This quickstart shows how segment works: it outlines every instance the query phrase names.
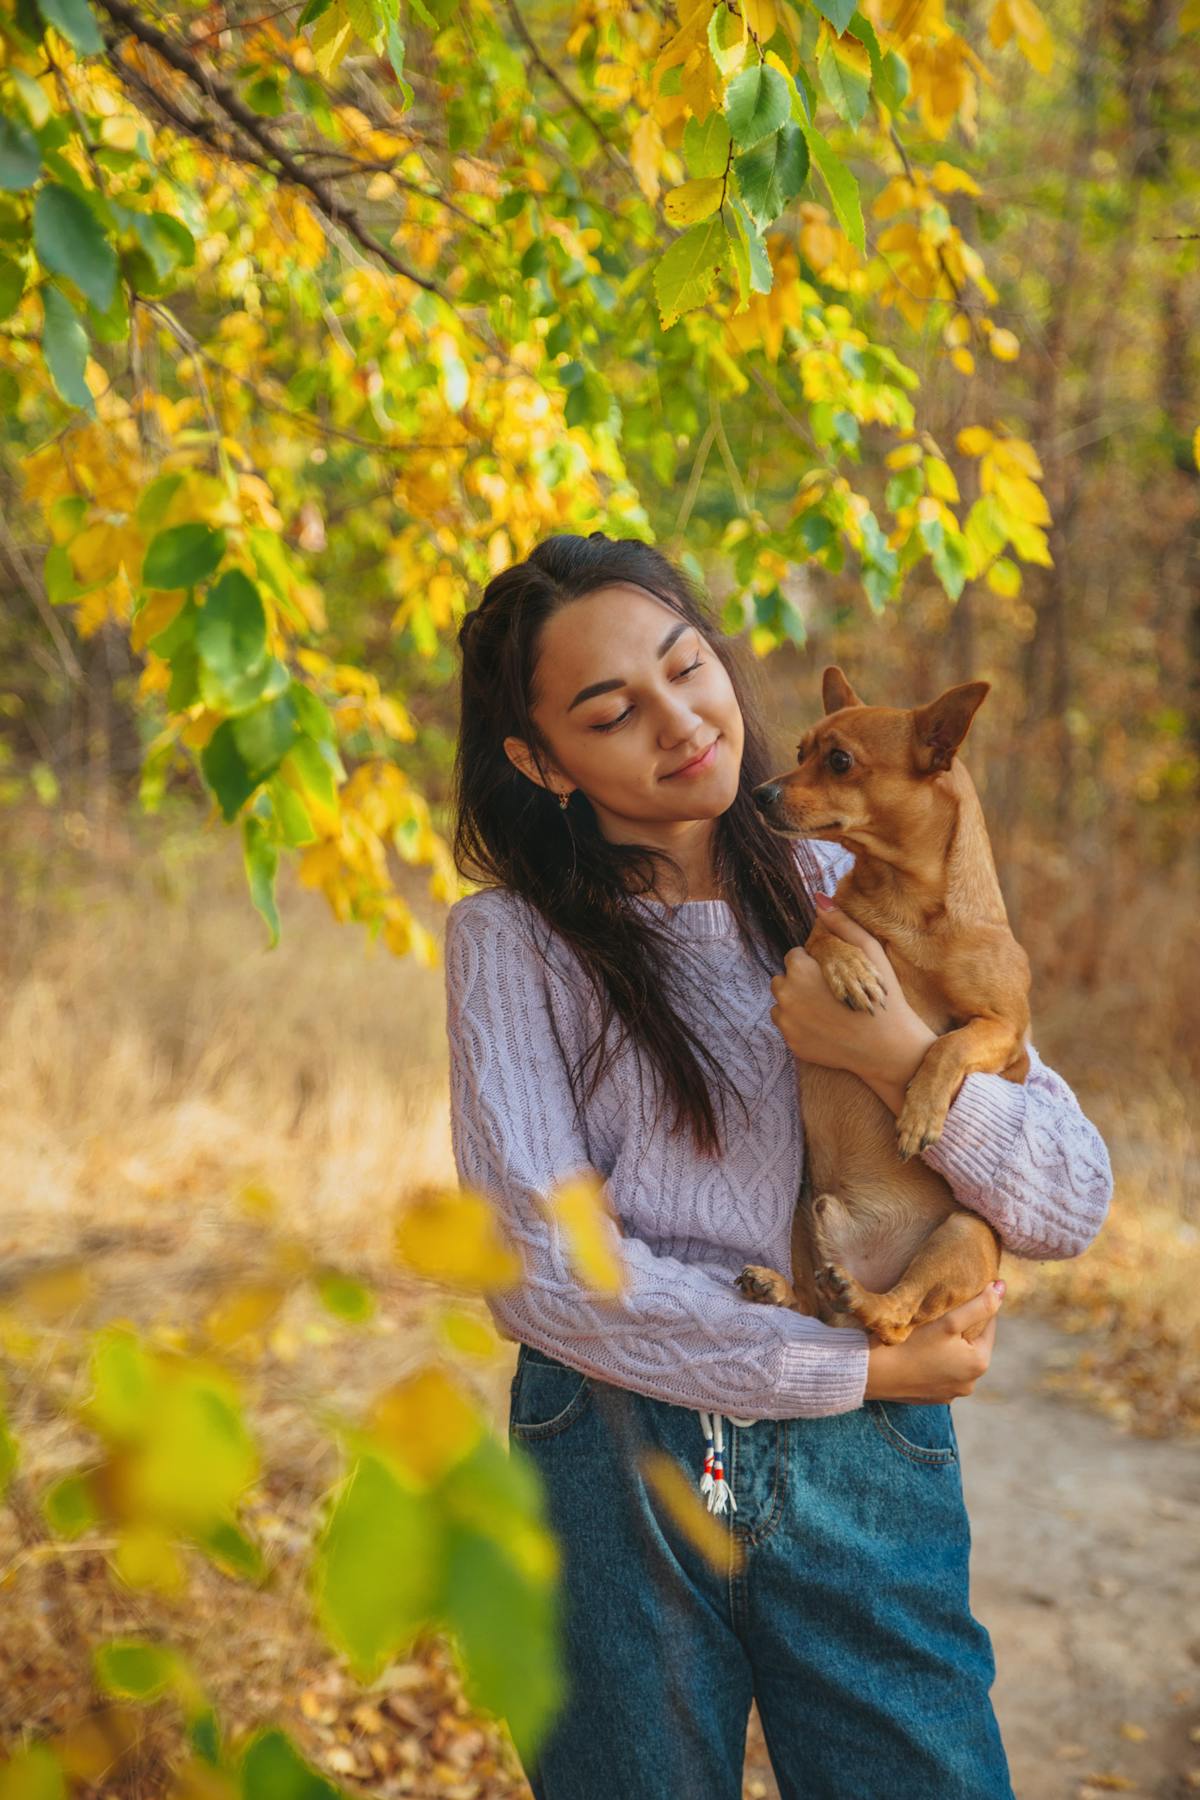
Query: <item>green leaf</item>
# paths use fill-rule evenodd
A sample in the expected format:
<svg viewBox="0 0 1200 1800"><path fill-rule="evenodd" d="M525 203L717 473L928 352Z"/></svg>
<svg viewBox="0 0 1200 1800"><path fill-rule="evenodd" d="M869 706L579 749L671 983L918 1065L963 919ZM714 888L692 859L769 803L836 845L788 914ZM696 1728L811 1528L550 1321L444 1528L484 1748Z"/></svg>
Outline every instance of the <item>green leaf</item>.
<svg viewBox="0 0 1200 1800"><path fill-rule="evenodd" d="M959 533L945 531L942 520L936 518L922 521L919 528L921 540L929 551L932 564L950 598L956 600L960 596L969 572L969 558L966 543Z"/></svg>
<svg viewBox="0 0 1200 1800"><path fill-rule="evenodd" d="M833 25L839 35L848 29L856 9L856 0L812 0L816 10Z"/></svg>
<svg viewBox="0 0 1200 1800"><path fill-rule="evenodd" d="M83 55L97 54L105 50L105 42L87 0L38 0L39 9L46 23L55 27Z"/></svg>
<svg viewBox="0 0 1200 1800"><path fill-rule="evenodd" d="M262 1581L265 1567L261 1552L253 1540L231 1520L221 1518L209 1528L196 1534L196 1541L213 1562L234 1576L256 1582Z"/></svg>
<svg viewBox="0 0 1200 1800"><path fill-rule="evenodd" d="M356 1463L338 1497L318 1543L316 1555L316 1605L319 1621L332 1642L345 1653L359 1679L372 1679L385 1662L407 1650L423 1624L435 1614L442 1583L445 1542L441 1510L433 1496L409 1492L378 1457L363 1455Z"/></svg>
<svg viewBox="0 0 1200 1800"><path fill-rule="evenodd" d="M908 67L902 57L894 50L890 50L883 56L880 70L874 80L875 97L892 113L898 112L903 105L908 95L910 84Z"/></svg>
<svg viewBox="0 0 1200 1800"><path fill-rule="evenodd" d="M788 205L803 189L810 167L808 147L802 131L794 125L786 125L752 150L738 157L734 164L740 196L759 230L764 230L782 214Z"/></svg>
<svg viewBox="0 0 1200 1800"><path fill-rule="evenodd" d="M318 836L302 797L276 772L267 784L284 843L291 848L315 842Z"/></svg>
<svg viewBox="0 0 1200 1800"><path fill-rule="evenodd" d="M270 947L274 948L279 942L280 926L274 891L278 860L278 847L261 819L248 814L243 820L243 838L244 860L252 902L268 925Z"/></svg>
<svg viewBox="0 0 1200 1800"><path fill-rule="evenodd" d="M673 243L659 260L654 269L654 283L663 330L669 328L682 314L702 305L709 297L717 270L723 265L729 253L727 235L719 213L692 226Z"/></svg>
<svg viewBox="0 0 1200 1800"><path fill-rule="evenodd" d="M690 174L696 178L711 178L721 175L727 166L731 141L730 127L721 111L714 107L703 122L689 116L682 141L683 156Z"/></svg>
<svg viewBox="0 0 1200 1800"><path fill-rule="evenodd" d="M195 639L198 652L219 686L231 686L262 667L266 656L266 615L258 589L242 570L235 568L226 571L208 592L196 618Z"/></svg>
<svg viewBox="0 0 1200 1800"><path fill-rule="evenodd" d="M106 312L112 302L117 274L117 258L92 207L72 189L57 183L45 183L36 193L33 212L34 244L39 258L45 268L70 279L100 312Z"/></svg>
<svg viewBox="0 0 1200 1800"><path fill-rule="evenodd" d="M195 239L180 220L163 211L143 212L133 210L130 214L130 223L153 266L157 277L162 281L177 268L193 266L195 259Z"/></svg>
<svg viewBox="0 0 1200 1800"><path fill-rule="evenodd" d="M773 284L773 268L766 245L740 198L733 196L732 201L738 238L745 251L745 270L750 290L765 294L770 292Z"/></svg>
<svg viewBox="0 0 1200 1800"><path fill-rule="evenodd" d="M274 770L295 742L299 730L289 694L283 693L274 699L257 706L230 721L236 746L246 768L257 782Z"/></svg>
<svg viewBox="0 0 1200 1800"><path fill-rule="evenodd" d="M20 302L23 294L25 281L24 270L15 262L0 258L0 321L12 316Z"/></svg>
<svg viewBox="0 0 1200 1800"><path fill-rule="evenodd" d="M349 1322L356 1323L366 1322L375 1312L375 1297L369 1288L334 1269L323 1269L316 1275L316 1286L322 1302L332 1314Z"/></svg>
<svg viewBox="0 0 1200 1800"><path fill-rule="evenodd" d="M9 1481L18 1464L18 1450L16 1441L12 1435L6 1420L0 1414L0 1498L6 1492Z"/></svg>
<svg viewBox="0 0 1200 1800"><path fill-rule="evenodd" d="M732 137L741 150L748 150L782 125L790 116L791 104L787 82L779 70L766 63L756 63L734 78L726 92L724 110Z"/></svg>
<svg viewBox="0 0 1200 1800"><path fill-rule="evenodd" d="M25 126L13 117L0 117L0 189L8 191L23 191L32 186L38 175L41 165L41 150L37 140Z"/></svg>
<svg viewBox="0 0 1200 1800"><path fill-rule="evenodd" d="M42 1497L41 1508L50 1528L56 1535L69 1539L77 1538L97 1523L98 1516L92 1496L90 1484L86 1475L77 1473L65 1476L50 1485Z"/></svg>
<svg viewBox="0 0 1200 1800"><path fill-rule="evenodd" d="M218 800L224 820L228 823L234 819L245 801L253 792L259 781L250 772L237 747L233 734L234 720L226 719L217 729L200 754L201 770L206 783Z"/></svg>
<svg viewBox="0 0 1200 1800"><path fill-rule="evenodd" d="M865 234L858 183L846 165L815 126L804 122L800 127L806 138L812 158L820 171L830 194L835 213L847 236L861 254L865 249Z"/></svg>
<svg viewBox="0 0 1200 1800"><path fill-rule="evenodd" d="M151 1700L171 1688L177 1677L179 1665L177 1655L167 1646L133 1638L115 1639L93 1649L93 1663L99 1685L107 1692L115 1696L143 1701Z"/></svg>
<svg viewBox="0 0 1200 1800"><path fill-rule="evenodd" d="M143 564L141 579L145 587L170 590L191 587L208 577L220 563L226 544L225 532L199 520L170 527L157 533L148 546Z"/></svg>
<svg viewBox="0 0 1200 1800"><path fill-rule="evenodd" d="M335 1786L304 1760L285 1733L275 1728L255 1734L243 1753L240 1764L241 1800L344 1800L344 1791Z"/></svg>
<svg viewBox="0 0 1200 1800"><path fill-rule="evenodd" d="M856 128L861 122L869 105L870 79L863 71L840 54L834 43L828 41L818 60L818 73L822 90L838 116Z"/></svg>
<svg viewBox="0 0 1200 1800"><path fill-rule="evenodd" d="M47 1746L35 1744L15 1755L0 1767L0 1800L66 1800L67 1790L63 1770L57 1759Z"/></svg>
<svg viewBox="0 0 1200 1800"><path fill-rule="evenodd" d="M89 340L76 309L57 288L47 284L41 288L44 315L42 351L54 387L64 401L95 417L95 404L85 378Z"/></svg>

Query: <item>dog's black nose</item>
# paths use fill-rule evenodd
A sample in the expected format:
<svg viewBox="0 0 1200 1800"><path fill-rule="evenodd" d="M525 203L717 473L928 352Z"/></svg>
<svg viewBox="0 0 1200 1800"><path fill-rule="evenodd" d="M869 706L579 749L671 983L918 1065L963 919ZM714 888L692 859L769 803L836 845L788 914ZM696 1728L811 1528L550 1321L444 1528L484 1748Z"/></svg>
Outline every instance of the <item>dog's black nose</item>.
<svg viewBox="0 0 1200 1800"><path fill-rule="evenodd" d="M782 790L777 783L767 783L753 790L753 800L760 810L766 811L773 807L779 798Z"/></svg>

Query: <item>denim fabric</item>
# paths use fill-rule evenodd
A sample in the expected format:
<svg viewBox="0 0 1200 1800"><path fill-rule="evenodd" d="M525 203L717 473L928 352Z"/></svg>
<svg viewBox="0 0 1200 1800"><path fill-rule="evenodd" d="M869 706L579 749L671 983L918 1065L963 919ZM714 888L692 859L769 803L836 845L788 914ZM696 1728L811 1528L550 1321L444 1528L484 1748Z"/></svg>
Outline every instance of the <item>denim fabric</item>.
<svg viewBox="0 0 1200 1800"><path fill-rule="evenodd" d="M740 1800L746 1724L754 1698L783 1800L1014 1800L1006 1758L989 1695L995 1666L989 1635L969 1610L969 1532L950 1406L875 1402L836 1416L726 1425L726 1466L738 1511L718 1521L743 1547L742 1571L717 1570L703 1558L639 1477L639 1457L649 1448L667 1452L696 1488L704 1447L697 1413L604 1384L522 1345L510 1396L510 1436L539 1467L564 1560L564 1626L569 1698L529 1774L536 1800Z"/></svg>

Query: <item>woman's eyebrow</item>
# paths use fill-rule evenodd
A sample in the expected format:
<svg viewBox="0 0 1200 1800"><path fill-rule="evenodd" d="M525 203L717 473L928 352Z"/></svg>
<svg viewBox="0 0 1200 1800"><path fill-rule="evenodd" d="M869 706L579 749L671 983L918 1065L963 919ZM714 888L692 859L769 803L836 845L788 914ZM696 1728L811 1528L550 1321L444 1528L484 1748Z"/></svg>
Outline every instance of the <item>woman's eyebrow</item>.
<svg viewBox="0 0 1200 1800"><path fill-rule="evenodd" d="M569 713L577 705L588 699L624 686L624 678L611 678L587 686L579 691L566 709ZM657 648L656 656L661 659L681 634L690 627L690 622L685 619L674 625Z"/></svg>

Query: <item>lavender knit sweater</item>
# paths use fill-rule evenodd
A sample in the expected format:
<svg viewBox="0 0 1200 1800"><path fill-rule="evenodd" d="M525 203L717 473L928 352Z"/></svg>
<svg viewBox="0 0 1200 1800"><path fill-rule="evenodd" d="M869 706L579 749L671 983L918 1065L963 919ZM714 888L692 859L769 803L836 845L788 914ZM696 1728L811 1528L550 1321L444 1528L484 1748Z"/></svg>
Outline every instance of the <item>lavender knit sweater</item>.
<svg viewBox="0 0 1200 1800"><path fill-rule="evenodd" d="M726 1109L720 1160L699 1158L688 1134L655 1127L651 1074L628 1044L612 1059L600 1087L578 1119L567 1071L596 1029L595 999L574 954L526 902L509 890L492 888L459 900L448 913L445 943L453 1148L459 1179L492 1198L525 1263L525 1282L488 1302L501 1331L597 1378L665 1401L752 1419L821 1416L854 1409L863 1402L869 1349L865 1332L746 1302L732 1284L745 1262L789 1268L790 1226L802 1174L803 1138L793 1057L771 1020L770 975L756 962L723 900L691 901L675 909L671 927L680 947L678 1000L749 1104L750 1125L736 1106ZM1023 1086L989 1074L969 1073L953 1103L940 1141L923 1153L963 1203L990 1221L1011 1253L1040 1260L1075 1257L1095 1239L1111 1198L1112 1176L1105 1144L1067 1084L1030 1049L1031 1069ZM621 1224L627 1289L615 1302L583 1288L536 1197L585 1165L604 1175ZM852 862L845 850L816 842L829 892Z"/></svg>

